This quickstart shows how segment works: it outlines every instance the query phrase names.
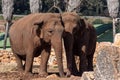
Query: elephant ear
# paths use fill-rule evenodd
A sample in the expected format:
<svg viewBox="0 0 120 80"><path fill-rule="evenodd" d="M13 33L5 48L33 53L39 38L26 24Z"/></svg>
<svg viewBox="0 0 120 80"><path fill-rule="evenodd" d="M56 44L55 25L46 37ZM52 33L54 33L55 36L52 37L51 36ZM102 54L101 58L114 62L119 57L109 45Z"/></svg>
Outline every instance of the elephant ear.
<svg viewBox="0 0 120 80"><path fill-rule="evenodd" d="M39 36L41 38L43 38L43 33L42 29L44 22L42 21L38 22L35 22L34 25L37 25L36 33L38 37Z"/></svg>
<svg viewBox="0 0 120 80"><path fill-rule="evenodd" d="M80 19L79 24L80 22L80 27L84 28L86 25L84 19Z"/></svg>
<svg viewBox="0 0 120 80"><path fill-rule="evenodd" d="M88 26L85 20L84 19L80 19L79 21L79 25L81 29L89 28L88 27Z"/></svg>
<svg viewBox="0 0 120 80"><path fill-rule="evenodd" d="M81 29L79 29L82 36L86 31L87 25L85 20L83 19L79 19L79 27Z"/></svg>

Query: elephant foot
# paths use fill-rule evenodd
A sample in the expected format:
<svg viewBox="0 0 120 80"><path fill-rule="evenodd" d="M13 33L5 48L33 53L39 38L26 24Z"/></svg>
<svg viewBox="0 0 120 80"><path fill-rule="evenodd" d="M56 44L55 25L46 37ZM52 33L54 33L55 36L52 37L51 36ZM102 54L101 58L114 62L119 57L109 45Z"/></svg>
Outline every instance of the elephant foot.
<svg viewBox="0 0 120 80"><path fill-rule="evenodd" d="M81 75L80 74L78 70L74 69L72 71L72 75L77 76Z"/></svg>
<svg viewBox="0 0 120 80"><path fill-rule="evenodd" d="M77 71L79 70L73 70L71 71L67 70L66 77L70 77L71 75L78 76L81 74Z"/></svg>
<svg viewBox="0 0 120 80"><path fill-rule="evenodd" d="M24 70L20 68L21 69L17 69L17 71L23 73L24 71Z"/></svg>
<svg viewBox="0 0 120 80"><path fill-rule="evenodd" d="M80 73L79 76L83 76L81 75L86 71L88 70L82 70L78 73Z"/></svg>
<svg viewBox="0 0 120 80"><path fill-rule="evenodd" d="M93 67L88 67L88 71L93 71Z"/></svg>
<svg viewBox="0 0 120 80"><path fill-rule="evenodd" d="M22 74L26 77L30 77L34 75L30 72L25 72Z"/></svg>
<svg viewBox="0 0 120 80"><path fill-rule="evenodd" d="M68 69L66 72L66 77L70 77L71 75L71 73Z"/></svg>
<svg viewBox="0 0 120 80"><path fill-rule="evenodd" d="M46 72L40 72L39 75L41 77L47 77L48 75L48 73Z"/></svg>
<svg viewBox="0 0 120 80"><path fill-rule="evenodd" d="M59 73L60 77L65 77L64 73Z"/></svg>
<svg viewBox="0 0 120 80"><path fill-rule="evenodd" d="M25 74L24 70L22 69L16 69L16 70L20 75Z"/></svg>
<svg viewBox="0 0 120 80"><path fill-rule="evenodd" d="M83 72L80 72L79 76L82 76Z"/></svg>

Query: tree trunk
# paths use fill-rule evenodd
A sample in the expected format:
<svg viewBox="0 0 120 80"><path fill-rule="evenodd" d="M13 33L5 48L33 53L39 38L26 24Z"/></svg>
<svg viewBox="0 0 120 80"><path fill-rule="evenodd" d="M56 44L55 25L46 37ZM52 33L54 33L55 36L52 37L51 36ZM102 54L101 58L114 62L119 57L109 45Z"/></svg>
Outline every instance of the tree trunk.
<svg viewBox="0 0 120 80"><path fill-rule="evenodd" d="M113 42L114 40L114 39L116 32L115 20L115 18L113 18Z"/></svg>
<svg viewBox="0 0 120 80"><path fill-rule="evenodd" d="M6 45L7 41L8 31L9 23L8 22L6 23L5 32L6 32L4 38L4 44L3 49L6 49Z"/></svg>
<svg viewBox="0 0 120 80"><path fill-rule="evenodd" d="M42 1L40 0L29 0L30 2L30 9L31 13L39 13L40 11L41 9L42 11Z"/></svg>
<svg viewBox="0 0 120 80"><path fill-rule="evenodd" d="M67 11L70 12L75 11L75 12L79 11L79 8L82 0L69 0L68 2Z"/></svg>
<svg viewBox="0 0 120 80"><path fill-rule="evenodd" d="M107 4L109 12L109 14L113 19L113 39L114 39L116 32L116 27L114 23L115 23L115 18L119 17L118 16L119 10L119 0L107 0Z"/></svg>
<svg viewBox="0 0 120 80"><path fill-rule="evenodd" d="M118 17L119 9L119 0L107 0L107 4L110 16L113 18L114 18Z"/></svg>
<svg viewBox="0 0 120 80"><path fill-rule="evenodd" d="M7 21L5 34L4 41L3 49L6 49L7 38L9 29L10 26L8 26L12 23L10 23L12 19L13 15L13 11L14 7L13 9L14 0L2 0L2 10L4 19Z"/></svg>
<svg viewBox="0 0 120 80"><path fill-rule="evenodd" d="M15 0L2 0L2 8L3 16L6 21L11 21L12 20L13 12L14 7L13 9L14 1Z"/></svg>

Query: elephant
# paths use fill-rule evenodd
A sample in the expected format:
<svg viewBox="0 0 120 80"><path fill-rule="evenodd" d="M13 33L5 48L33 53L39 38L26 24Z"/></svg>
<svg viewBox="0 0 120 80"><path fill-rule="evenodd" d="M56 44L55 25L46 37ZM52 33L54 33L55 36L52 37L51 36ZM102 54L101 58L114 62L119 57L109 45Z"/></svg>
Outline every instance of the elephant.
<svg viewBox="0 0 120 80"><path fill-rule="evenodd" d="M88 23L77 14L78 13L72 12L66 12L62 14L62 19L64 24L65 30L63 38L64 42L65 49L66 53L67 63L67 75L70 76L71 74L76 75L77 75L81 76L84 71L92 71L93 69L93 56L95 51L96 45L96 33L95 29L92 25ZM77 69L77 66L75 62L75 56L78 56L80 61L79 69Z"/></svg>
<svg viewBox="0 0 120 80"><path fill-rule="evenodd" d="M61 19L61 15L56 13L32 13L34 14L30 14L22 18L17 21L11 26L9 31L10 41L11 46L13 53L16 58L17 65L18 71L21 71L25 73L23 74L32 74L32 69L34 57L41 55L41 61L39 75L43 77L46 77L48 75L47 70L47 64L51 50L51 45L54 48L57 60L59 71L60 76L63 77L64 75L64 73L62 61L62 36L64 29L63 24ZM26 63L22 63L23 59L25 62Z"/></svg>

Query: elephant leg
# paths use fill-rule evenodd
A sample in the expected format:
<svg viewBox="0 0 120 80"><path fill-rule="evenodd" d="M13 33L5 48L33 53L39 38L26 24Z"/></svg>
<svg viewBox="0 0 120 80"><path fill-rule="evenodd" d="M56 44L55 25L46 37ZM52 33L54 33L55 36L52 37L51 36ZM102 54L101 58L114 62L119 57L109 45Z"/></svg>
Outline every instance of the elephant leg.
<svg viewBox="0 0 120 80"><path fill-rule="evenodd" d="M26 57L25 66L25 74L31 73L30 74L32 73L32 68L34 56L33 55L33 51L30 51L30 49L27 53Z"/></svg>
<svg viewBox="0 0 120 80"><path fill-rule="evenodd" d="M71 55L67 55L66 53L67 58L66 56L67 62L67 67L66 76L69 77L71 76L72 72L72 62L69 57ZM72 59L72 58L71 57L71 59Z"/></svg>
<svg viewBox="0 0 120 80"><path fill-rule="evenodd" d="M84 71L87 71L87 66L88 66L86 54L84 53L83 52L80 56L80 63L79 67L80 75L81 76Z"/></svg>
<svg viewBox="0 0 120 80"><path fill-rule="evenodd" d="M73 58L68 59L70 58L67 58L67 71L66 75L68 78L71 74L77 76L79 75L79 74L76 63L74 54L72 57ZM70 55L65 55L68 57ZM71 59L71 60L70 61L70 59Z"/></svg>
<svg viewBox="0 0 120 80"><path fill-rule="evenodd" d="M26 60L23 65L23 69L25 70Z"/></svg>
<svg viewBox="0 0 120 80"><path fill-rule="evenodd" d="M21 72L24 70L23 67L22 60L20 56L15 53L14 55L16 59L18 71L22 71Z"/></svg>
<svg viewBox="0 0 120 80"><path fill-rule="evenodd" d="M75 56L73 56L72 65L72 74L76 76L80 75L79 74L77 67L77 65L75 60Z"/></svg>
<svg viewBox="0 0 120 80"><path fill-rule="evenodd" d="M44 49L41 54L41 61L39 74L41 77L46 77L48 75L47 70L47 65L50 54L50 48L48 49Z"/></svg>
<svg viewBox="0 0 120 80"><path fill-rule="evenodd" d="M80 58L80 63L79 67L80 75L81 76L84 71L87 71L88 63L86 50L86 46L84 45L78 49L80 50L79 51L80 55L79 54Z"/></svg>
<svg viewBox="0 0 120 80"><path fill-rule="evenodd" d="M87 67L88 71L93 71L93 54L91 54L87 56L88 62L88 69Z"/></svg>
<svg viewBox="0 0 120 80"><path fill-rule="evenodd" d="M70 35L66 37L64 37L64 44L66 53L67 65L67 71L66 75L68 78L71 74L75 75L78 75L78 72L77 67L75 61L75 57L73 51L74 53L73 48L73 37L74 36Z"/></svg>
<svg viewBox="0 0 120 80"><path fill-rule="evenodd" d="M71 41L68 39L72 37L66 38L65 36L64 40L64 44L66 53L67 65L67 71L66 76L69 77L72 73L72 63L73 61L72 62L73 58L72 49L73 45L72 47L73 43L71 39Z"/></svg>

